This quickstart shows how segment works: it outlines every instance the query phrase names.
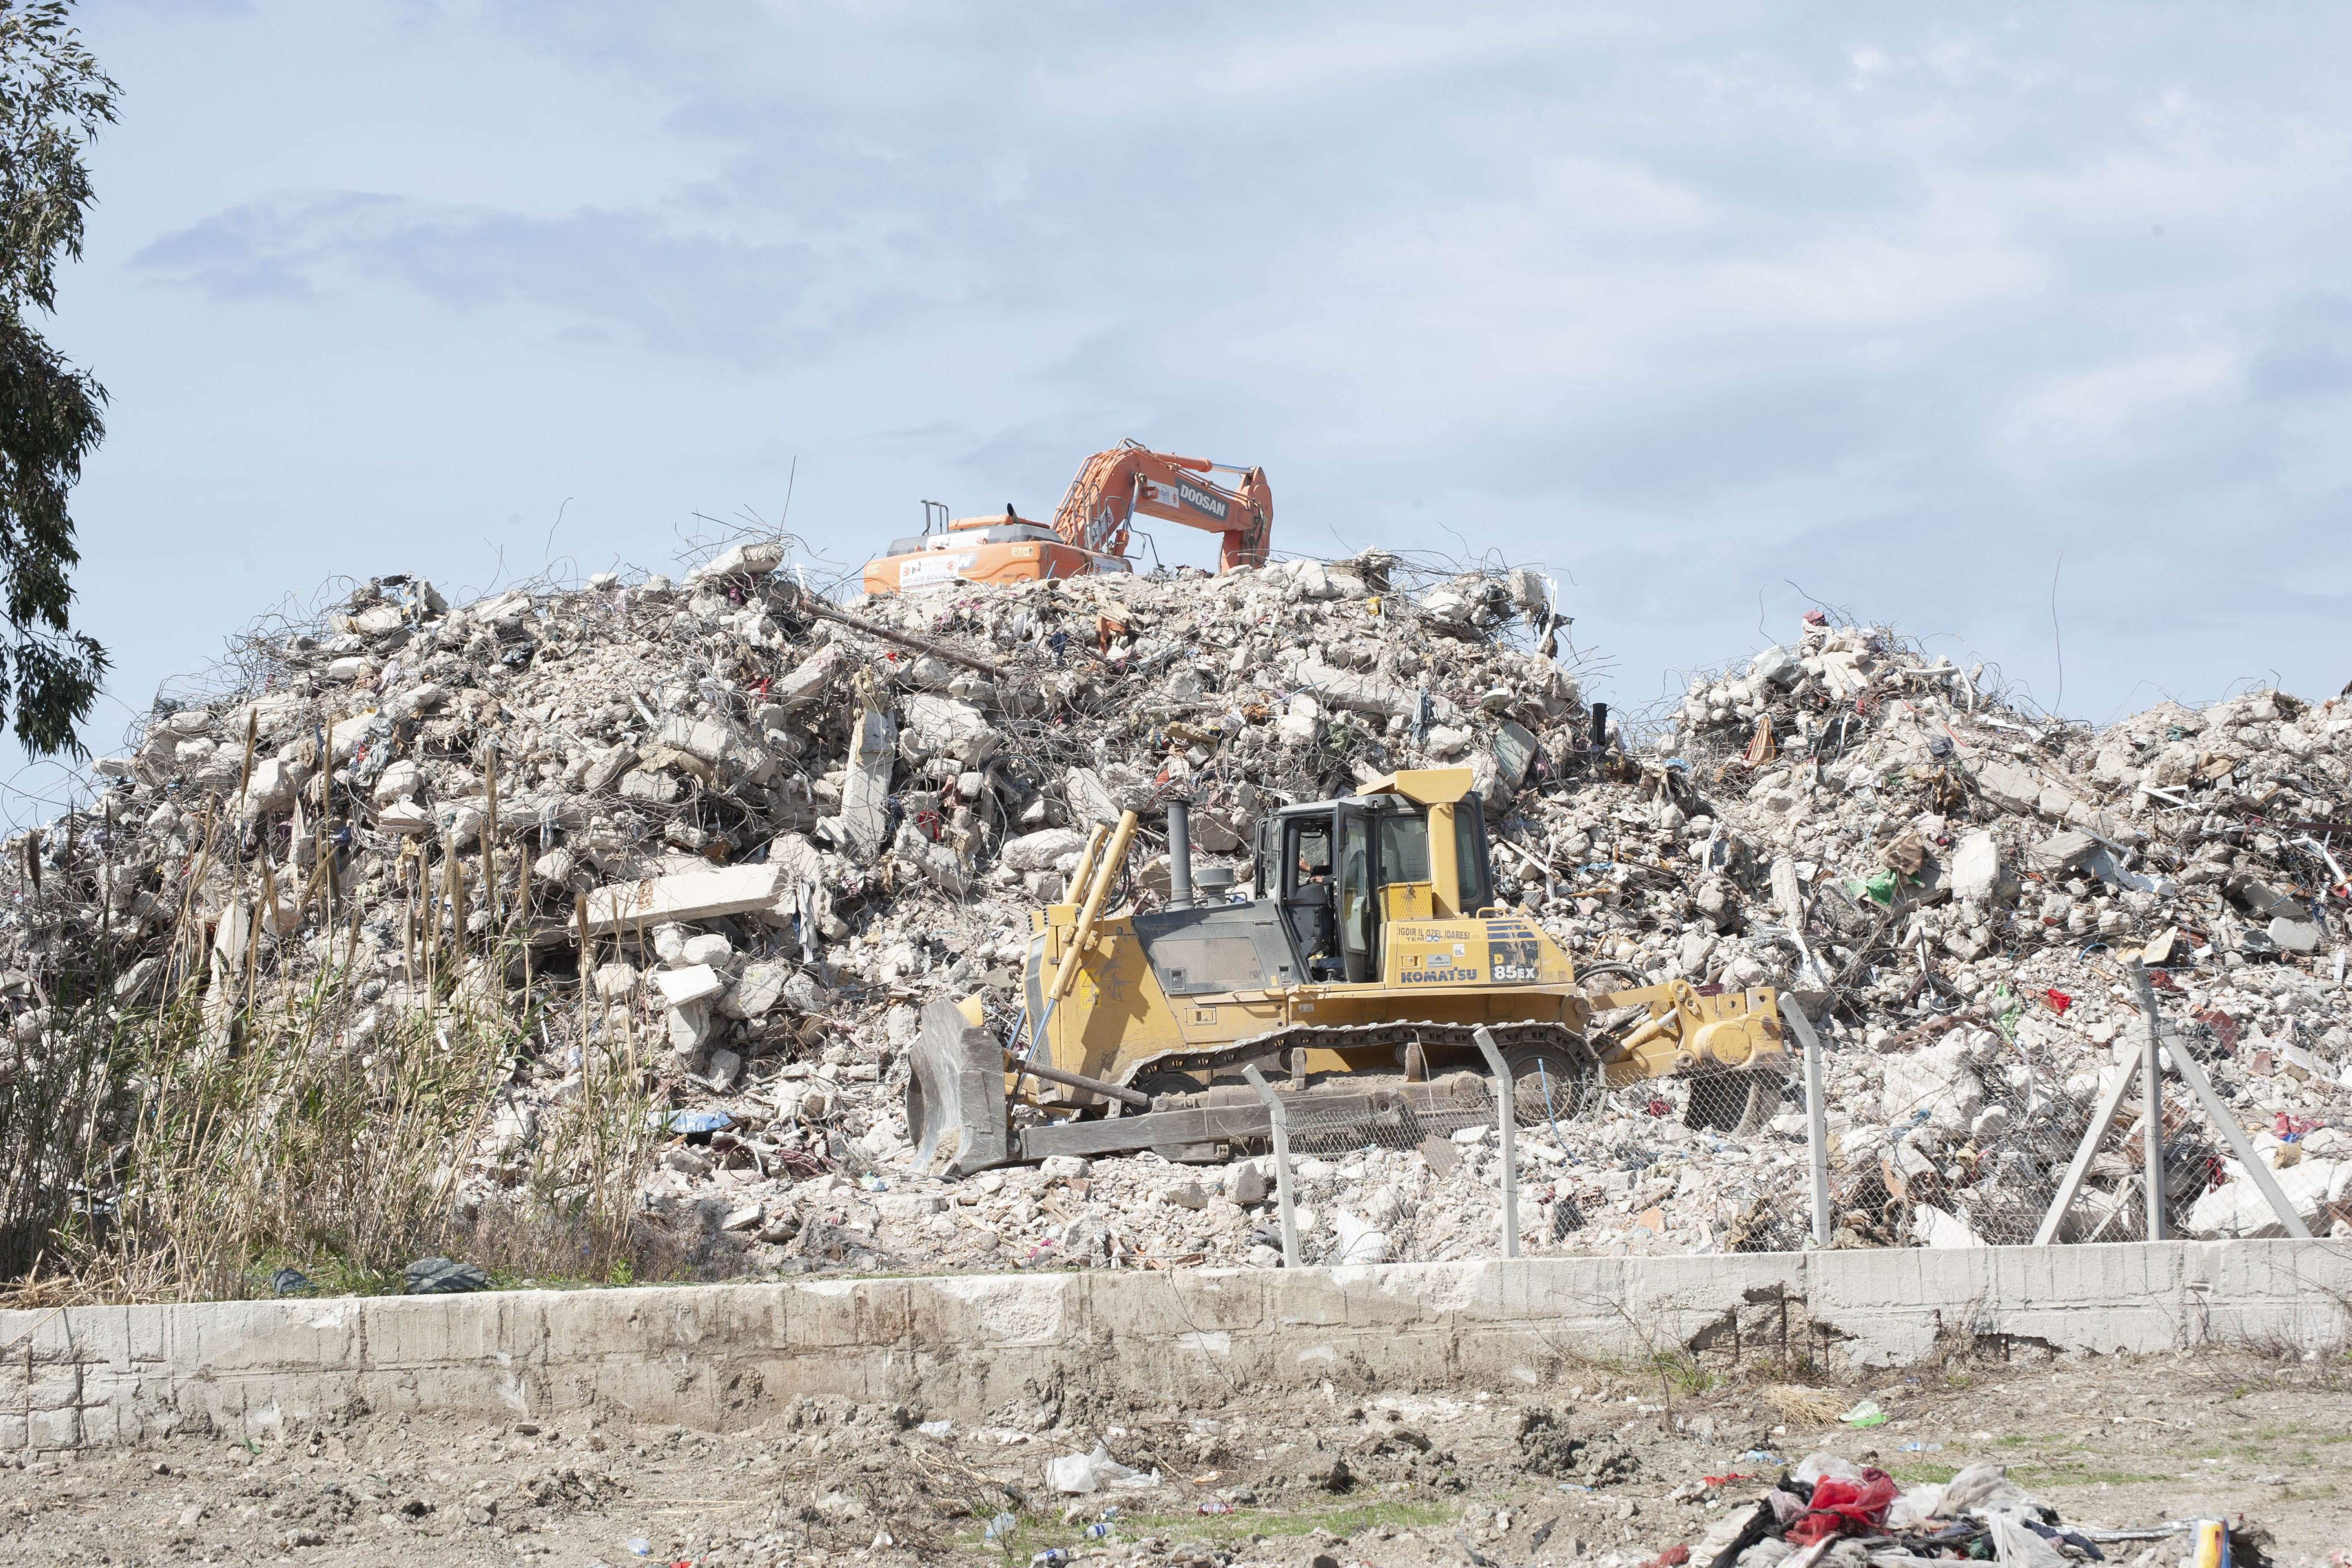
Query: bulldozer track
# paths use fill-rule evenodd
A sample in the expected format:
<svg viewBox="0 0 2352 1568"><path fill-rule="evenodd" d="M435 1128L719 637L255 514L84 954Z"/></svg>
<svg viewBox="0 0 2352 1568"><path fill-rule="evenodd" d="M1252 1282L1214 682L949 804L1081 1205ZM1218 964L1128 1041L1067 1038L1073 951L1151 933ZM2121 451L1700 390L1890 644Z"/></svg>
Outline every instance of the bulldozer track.
<svg viewBox="0 0 2352 1568"><path fill-rule="evenodd" d="M1350 1026L1285 1026L1213 1049L1162 1053L1139 1062L1125 1081L1136 1085L1157 1074L1207 1074L1301 1047L1343 1049L1400 1046L1417 1039L1425 1049L1459 1050L1482 1059L1473 1036L1478 1026L1412 1019ZM1751 1131L1770 1105L1771 1094L1756 1087L1769 1076L1740 1068L1717 1068L1710 1067L1677 1075L1692 1082L1693 1108L1685 1121L1696 1126ZM1588 1037L1559 1023L1533 1021L1486 1025L1505 1055L1525 1047L1546 1046L1579 1062L1575 1085L1561 1116L1589 1113L1602 1089L1600 1056ZM1379 1114L1412 1114L1409 1107L1391 1107L1377 1085L1399 1083L1385 1074L1342 1074L1340 1083L1361 1077L1366 1091L1380 1094ZM1439 1123L1432 1107L1423 1107L1420 1118L1433 1126ZM1528 1079L1515 1088L1525 1110Z"/></svg>
<svg viewBox="0 0 2352 1568"><path fill-rule="evenodd" d="M1166 1072L1212 1072L1302 1047L1341 1050L1402 1046L1418 1039L1425 1048L1459 1050L1478 1056L1474 1033L1481 1026L1425 1021L1386 1021L1353 1026L1288 1025L1211 1049L1161 1053L1139 1061L1125 1081L1131 1083L1150 1075ZM1589 1069L1598 1070L1598 1056L1583 1036L1556 1022L1523 1022L1486 1025L1504 1052L1527 1045L1549 1045L1583 1059Z"/></svg>

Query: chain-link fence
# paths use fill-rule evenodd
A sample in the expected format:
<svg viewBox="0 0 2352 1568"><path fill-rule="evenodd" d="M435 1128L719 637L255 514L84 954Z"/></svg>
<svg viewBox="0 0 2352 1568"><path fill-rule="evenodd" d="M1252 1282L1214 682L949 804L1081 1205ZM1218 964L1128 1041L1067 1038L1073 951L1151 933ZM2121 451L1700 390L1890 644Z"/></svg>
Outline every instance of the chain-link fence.
<svg viewBox="0 0 2352 1568"><path fill-rule="evenodd" d="M2149 1233L2143 1083L2145 1022L2131 1021L2104 1042L2031 1026L2016 999L1996 994L1990 1005L1864 1045L1826 1043L1792 1010L1790 1043L1819 1053L1818 1115L1803 1073L1742 1073L1645 1081L1612 1090L1522 1057L1510 1082L1514 1116L1501 1118L1496 1075L1462 1069L1412 1083L1390 1079L1351 1094L1336 1076L1307 1098L1266 1090L1288 1107L1281 1147L1265 1166L1272 1185L1288 1160L1297 1259L1305 1264L1444 1261L1527 1253L1780 1251L1815 1247L1962 1247L2144 1239ZM2250 1208L2246 1225L2268 1226L2273 1209L2222 1106L2190 1082L2200 1054L2192 1031L2166 1025L2160 1111L2164 1236L2184 1235L2196 1206L2241 1173L2231 1201Z"/></svg>
<svg viewBox="0 0 2352 1568"><path fill-rule="evenodd" d="M1278 1186L1286 1152L1293 1188L1297 1254L1307 1264L1437 1261L1613 1248L1629 1235L1641 1248L1778 1250L1804 1245L1802 1231L1790 1227L1791 1173L1749 1160L1726 1132L1781 1110L1784 1079L1773 1073L1646 1082L1610 1092L1567 1059L1538 1050L1512 1052L1510 1119L1499 1115L1497 1059L1487 1071L1451 1070L1417 1082L1386 1079L1355 1093L1338 1075L1299 1098L1268 1088L1287 1125L1265 1163L1269 1187ZM1653 1142L1670 1135L1688 1158L1663 1159ZM1258 1237L1270 1248L1278 1245L1279 1226L1267 1220ZM1698 1169L1720 1150L1722 1170Z"/></svg>
<svg viewBox="0 0 2352 1568"><path fill-rule="evenodd" d="M2151 1087L2147 1062L2151 991L2146 1006L2109 1039L2086 1052L2078 1037L2021 1027L2029 1005L2004 993L1987 1008L1881 1042L1879 1049L1834 1053L1828 1069L1838 1110L1822 1128L1832 1246L1957 1247L2137 1240L2150 1237L2148 1107L2155 1097L2161 1200L2152 1219L2158 1236L2179 1236L2200 1201L2229 1181L2232 1157L2255 1189L2264 1183L2225 1106L2202 1090L2198 1031L2158 1021L2164 1054Z"/></svg>
<svg viewBox="0 0 2352 1568"><path fill-rule="evenodd" d="M2023 1244L2032 1241L2072 1155L2090 1124L2098 1085L2069 1072L2048 1048L2032 1047L1984 1024L1956 1024L1926 1041L1905 1041L1894 1050L1833 1052L1827 1070L1838 1086L1839 1116L1825 1129L1833 1246ZM2095 1183L2084 1189L2072 1239L2134 1240L2144 1232L2144 1205L2134 1195L2137 1176L2124 1142L2101 1152ZM2119 1123L2110 1136L2122 1141L2131 1126Z"/></svg>

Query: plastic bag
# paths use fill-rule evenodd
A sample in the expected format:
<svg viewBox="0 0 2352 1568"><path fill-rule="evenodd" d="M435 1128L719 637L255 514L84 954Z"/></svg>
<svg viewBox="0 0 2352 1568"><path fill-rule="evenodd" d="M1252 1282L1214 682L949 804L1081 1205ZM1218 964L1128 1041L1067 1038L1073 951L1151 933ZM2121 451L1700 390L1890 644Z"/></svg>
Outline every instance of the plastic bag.
<svg viewBox="0 0 2352 1568"><path fill-rule="evenodd" d="M1827 1478L1860 1482L1864 1476L1864 1469L1853 1461L1827 1452L1816 1452L1806 1457L1791 1472L1790 1480L1802 1485L1810 1485Z"/></svg>
<svg viewBox="0 0 2352 1568"><path fill-rule="evenodd" d="M1892 1478L1880 1469L1865 1468L1859 1481L1825 1478L1815 1486L1808 1513L1786 1531L1785 1539L1802 1547L1840 1532L1875 1531L1884 1521L1899 1490Z"/></svg>
<svg viewBox="0 0 2352 1568"><path fill-rule="evenodd" d="M1390 1260L1391 1247L1389 1237L1369 1222L1345 1210L1334 1213L1332 1223L1338 1244L1328 1262L1335 1266L1380 1264Z"/></svg>
<svg viewBox="0 0 2352 1568"><path fill-rule="evenodd" d="M1104 1443L1098 1441L1090 1455L1073 1454L1048 1461L1045 1468L1047 1483L1056 1490L1067 1494L1085 1494L1107 1488L1122 1490L1148 1489L1159 1486L1160 1477L1157 1469L1146 1475L1113 1461Z"/></svg>
<svg viewBox="0 0 2352 1568"><path fill-rule="evenodd" d="M1934 1521L1943 1504L1945 1487L1939 1484L1928 1483L1901 1493L1892 1506L1885 1522L1890 1531L1899 1533L1908 1531L1931 1531L1936 1528Z"/></svg>
<svg viewBox="0 0 2352 1568"><path fill-rule="evenodd" d="M1941 1516L1955 1519L1994 1510L2002 1510L2032 1506L2032 1500L2025 1490L2007 1476L2005 1467L1990 1463L1979 1463L1964 1468L1947 1483L1936 1511Z"/></svg>

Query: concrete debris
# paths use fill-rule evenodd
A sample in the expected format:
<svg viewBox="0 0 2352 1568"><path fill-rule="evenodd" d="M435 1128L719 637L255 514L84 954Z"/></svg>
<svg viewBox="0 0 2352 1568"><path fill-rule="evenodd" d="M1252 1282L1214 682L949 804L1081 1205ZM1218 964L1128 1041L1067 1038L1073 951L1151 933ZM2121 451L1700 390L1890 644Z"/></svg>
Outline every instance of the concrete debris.
<svg viewBox="0 0 2352 1568"><path fill-rule="evenodd" d="M1537 573L1421 575L1387 555L1226 574L1090 578L820 605L763 543L734 549L685 578L510 592L471 606L372 584L242 689L154 713L129 754L97 765L95 804L6 847L17 919L0 937L0 994L17 1046L37 1047L65 929L109 944L117 1008L251 985L259 1006L347 963L360 979L334 1047L356 1052L387 1022L469 997L561 996L505 1091L518 1108L457 1177L466 1205L512 1203L586 1059L630 1062L662 1108L725 1112L723 1130L678 1137L642 1180L643 1213L742 1269L1272 1263L1280 1257L1269 1171L1253 1159L1188 1172L1154 1154L988 1172L954 1184L913 1175L903 1097L923 1005L978 994L1000 1036L1017 1010L1033 909L1061 891L1090 830L1159 784L1192 797L1196 861L1249 885L1255 825L1269 812L1406 766L1472 765L1497 847L1496 893L1610 979L1789 989L1817 1016L1826 1046L1838 1245L1963 1247L2029 1237L2137 1015L2122 964L2135 952L2163 970L2168 1050L2192 1049L2324 1233L2350 1235L2352 1036L2342 1022L2346 886L2333 842L2352 795L2352 705L2259 690L2197 710L2169 703L2100 731L2046 719L1886 629L1809 620L1788 643L1690 685L1670 714L1594 724L1573 671L1549 654L1561 622ZM1801 1247L1806 1127L1797 1089L1766 1083L1752 1133L1695 1114L1693 1084L1671 1079L1548 1110L1517 1142L1529 1250L1670 1253ZM1299 1230L1314 1261L1484 1257L1496 1246L1498 1150L1475 1131L1420 1147L1305 1150L1297 1170ZM2179 1089L2173 1211L2191 1235L2247 1235L2274 1225ZM2137 1234L2128 1117L2096 1159L2069 1238ZM1130 896L1150 903L1160 826L1147 822Z"/></svg>
<svg viewBox="0 0 2352 1568"><path fill-rule="evenodd" d="M748 865L724 868L687 871L600 888L587 897L587 920L591 934L605 934L635 927L709 921L769 908L775 900L779 872L772 865Z"/></svg>

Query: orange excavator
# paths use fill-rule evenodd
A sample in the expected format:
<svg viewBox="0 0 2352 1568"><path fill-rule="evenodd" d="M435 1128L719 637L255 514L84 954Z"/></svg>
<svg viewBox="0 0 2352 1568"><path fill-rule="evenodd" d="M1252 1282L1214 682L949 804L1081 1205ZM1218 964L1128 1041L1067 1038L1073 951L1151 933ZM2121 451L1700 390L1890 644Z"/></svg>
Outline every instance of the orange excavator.
<svg viewBox="0 0 2352 1568"><path fill-rule="evenodd" d="M1061 500L1051 528L1022 517L1009 504L1003 514L949 520L943 504L927 501L925 533L894 541L888 552L867 563L862 578L866 593L879 595L955 582L1013 583L1134 569L1127 548L1138 517L1162 519L1222 535L1220 571L1265 563L1271 532L1271 491L1265 471L1153 451L1130 439L1088 458ZM1212 472L1235 476L1231 487L1207 478Z"/></svg>

